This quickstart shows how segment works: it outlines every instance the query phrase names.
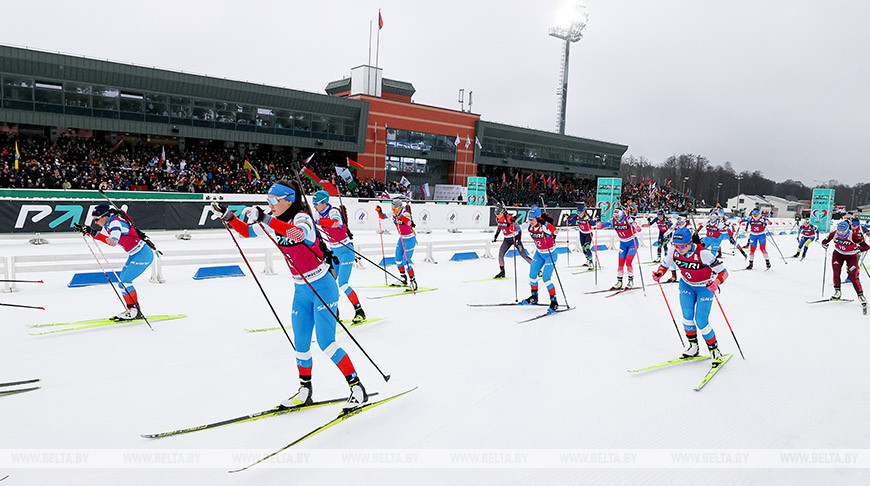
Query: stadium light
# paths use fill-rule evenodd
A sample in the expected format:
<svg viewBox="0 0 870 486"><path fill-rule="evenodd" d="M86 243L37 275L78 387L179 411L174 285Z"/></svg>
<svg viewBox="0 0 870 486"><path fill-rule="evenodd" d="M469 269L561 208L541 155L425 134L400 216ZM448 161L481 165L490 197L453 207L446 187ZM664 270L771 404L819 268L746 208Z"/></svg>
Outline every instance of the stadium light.
<svg viewBox="0 0 870 486"><path fill-rule="evenodd" d="M562 40L564 45L563 50L560 76L559 101L557 107L557 129L560 134L565 134L565 119L567 95L570 44L579 41L582 37L588 22L588 17L585 0L568 0L559 11L555 26L549 29L549 35Z"/></svg>

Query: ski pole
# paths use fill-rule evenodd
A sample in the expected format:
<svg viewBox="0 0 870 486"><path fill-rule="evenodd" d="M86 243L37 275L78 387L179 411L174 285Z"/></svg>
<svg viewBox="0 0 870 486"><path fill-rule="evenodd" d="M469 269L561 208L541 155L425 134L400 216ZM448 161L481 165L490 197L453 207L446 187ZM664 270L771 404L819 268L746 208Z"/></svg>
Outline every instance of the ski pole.
<svg viewBox="0 0 870 486"><path fill-rule="evenodd" d="M106 277L108 282L115 292L122 304L126 309L127 304L118 292L102 265L100 261L93 252L86 238L85 240L86 244ZM121 280L119 276L103 253L100 247L94 241L94 245L106 263L106 264L115 276L118 282L125 294L129 295L126 285ZM139 311L149 328L153 331L154 330L147 318L142 311L138 301L134 305ZM86 237L82 234L83 239Z"/></svg>
<svg viewBox="0 0 870 486"><path fill-rule="evenodd" d="M409 260L404 242L404 239L401 233L398 223L395 223L396 228L398 233L399 240L401 244L403 252L404 263L408 268L408 273L409 279L408 283L410 284L410 277L411 265ZM411 289L414 295L416 295L416 289L411 286Z"/></svg>
<svg viewBox="0 0 870 486"><path fill-rule="evenodd" d="M740 346L735 334L726 315L725 314L720 301L719 301L718 297L714 291L713 294L719 307L732 335L740 353L742 358L745 360L745 357Z"/></svg>
<svg viewBox="0 0 870 486"><path fill-rule="evenodd" d="M768 230L766 234L770 236L770 238L774 245L784 262L786 264L788 263L778 246L775 239L773 234Z"/></svg>
<svg viewBox="0 0 870 486"><path fill-rule="evenodd" d="M566 308L570 307L567 301L567 298L564 287L562 283L552 255L552 251L548 249L547 251L557 277L557 280L561 289L565 303Z"/></svg>
<svg viewBox="0 0 870 486"><path fill-rule="evenodd" d="M637 257L638 268L638 272L640 276L642 288L645 297L646 295L645 286L643 276L642 265L640 260L638 247L637 244L637 238L635 235L634 239L635 253Z"/></svg>
<svg viewBox="0 0 870 486"><path fill-rule="evenodd" d="M668 300L662 286L660 282L656 282L661 291L662 295L667 307L673 323L674 323L675 329L681 342L681 345L685 345L685 344L682 338L682 335L676 322L671 308L669 304Z"/></svg>
<svg viewBox="0 0 870 486"><path fill-rule="evenodd" d="M654 258L653 257L653 243L651 229L651 223L649 223L649 218L647 218L648 220L648 236L650 244L649 246L650 250L650 252L651 262Z"/></svg>
<svg viewBox="0 0 870 486"><path fill-rule="evenodd" d="M566 251L568 268L570 268L570 256L571 252L570 247L570 235L569 231L570 229L570 225L568 225L566 220L565 232L566 232Z"/></svg>
<svg viewBox="0 0 870 486"><path fill-rule="evenodd" d="M305 283L336 321L344 330L345 332L363 353L369 361L381 375L385 382L389 381L391 375L385 375L349 330L318 292L314 288L309 281L299 269L295 265L289 255L281 251L285 261L292 270L295 270ZM269 231L265 227L262 222L257 222L263 232L277 248L281 249L281 247Z"/></svg>
<svg viewBox="0 0 870 486"><path fill-rule="evenodd" d="M515 302L519 302L518 297L518 277L516 263L516 258L519 250L516 244L516 239L514 245L514 249L513 262L514 270L515 292ZM519 232L516 236L519 237Z"/></svg>
<svg viewBox="0 0 870 486"><path fill-rule="evenodd" d="M22 305L14 304L0 303L0 306L13 307L20 308L24 308L41 310L45 310L45 308L40 306L34 306Z"/></svg>
<svg viewBox="0 0 870 486"><path fill-rule="evenodd" d="M385 253L383 239L383 230L381 224L380 212L377 216L378 221L380 241L381 245L382 253L382 261L386 267ZM385 286L388 285L387 276L385 272L384 276L385 280Z"/></svg>
<svg viewBox="0 0 870 486"><path fill-rule="evenodd" d="M827 264L827 256L828 252L826 247L824 247L825 253L823 263L823 272L822 285L821 294L823 298L824 296L825 280Z"/></svg>
<svg viewBox="0 0 870 486"><path fill-rule="evenodd" d="M6 279L0 279L0 283L44 283L44 281L42 280L26 280Z"/></svg>
<svg viewBox="0 0 870 486"><path fill-rule="evenodd" d="M593 265L595 281L596 288L598 284L598 271L600 264L598 257L597 233L597 222L594 231L594 247L595 261Z"/></svg>
<svg viewBox="0 0 870 486"><path fill-rule="evenodd" d="M261 284L255 272L251 266L243 251L237 241L232 231L225 221L222 220L224 226L227 230L251 274L274 316L291 345L292 349L296 351L295 345L287 330L283 324Z"/></svg>
<svg viewBox="0 0 870 486"><path fill-rule="evenodd" d="M336 243L340 244L351 251L358 256L372 264L382 271L387 275L391 276L397 280L401 280L389 271L384 267L376 263L355 250L355 249L347 245L340 241L333 241ZM333 242L332 239L328 241Z"/></svg>

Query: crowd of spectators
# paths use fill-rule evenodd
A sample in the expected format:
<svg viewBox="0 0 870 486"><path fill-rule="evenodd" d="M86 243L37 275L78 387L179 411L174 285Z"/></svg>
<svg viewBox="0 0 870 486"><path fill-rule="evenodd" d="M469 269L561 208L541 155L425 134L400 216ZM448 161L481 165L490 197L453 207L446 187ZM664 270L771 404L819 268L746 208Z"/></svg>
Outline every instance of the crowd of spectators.
<svg viewBox="0 0 870 486"><path fill-rule="evenodd" d="M44 137L7 137L0 141L0 187L38 189L105 189L203 193L264 193L274 180L295 178L293 159L301 160L311 154L287 148L280 150L249 148L243 154L235 147L227 147L223 142L189 140L182 152L177 144L149 143L134 137L114 142L95 138L59 137L53 142ZM403 192L399 183L387 184L371 180L363 181L358 172L353 173L356 185L351 191L345 181L336 175L335 166L346 167L344 155L318 151L307 166L317 176L333 184L346 195L362 197L376 197L386 192ZM304 176L302 180L307 191L312 192L319 188ZM20 158L17 171L15 167L15 145L17 141Z"/></svg>
<svg viewBox="0 0 870 486"><path fill-rule="evenodd" d="M487 177L489 200L509 206L529 206L541 204L542 197L547 206L572 207L580 203L588 207L595 207L597 184L594 178L583 178L563 173L558 174L525 171L480 165L478 169L479 175ZM661 210L668 212L681 212L693 210L693 200L677 192L647 180L633 184L623 182L621 204L637 207L640 212L653 212Z"/></svg>

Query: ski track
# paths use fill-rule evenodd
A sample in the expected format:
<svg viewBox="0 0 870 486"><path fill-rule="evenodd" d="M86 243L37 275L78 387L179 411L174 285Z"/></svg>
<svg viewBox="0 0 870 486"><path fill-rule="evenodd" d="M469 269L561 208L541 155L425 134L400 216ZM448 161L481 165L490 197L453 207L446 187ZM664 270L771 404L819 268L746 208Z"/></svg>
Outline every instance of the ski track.
<svg viewBox="0 0 870 486"><path fill-rule="evenodd" d="M299 448L393 449L438 448L461 449L866 448L870 392L863 384L870 317L862 317L858 303L805 305L820 296L823 250L813 245L805 261L790 259L787 266L771 247L772 271L763 272L763 258L756 252L756 270L732 274L718 295L747 357L743 360L715 301L710 317L722 349L735 355L701 393L692 391L709 368L709 360L633 375L626 371L676 357L682 349L660 292L655 286L610 298L582 293L607 287L615 281L615 251L598 254L605 268L595 288L593 274L572 275L563 254L556 265L574 311L519 325L515 322L545 312L543 307L466 308L466 303L513 302L514 280L461 283L497 272L496 260L449 262L450 253L435 253L439 264L424 263L425 251L420 244L414 257L418 283L438 291L371 301L365 297L389 293L389 289L357 289L368 316L385 318L351 331L391 379L388 385L343 332L336 338L352 358L367 388L385 396L419 384L414 393L354 418L308 440ZM277 325L251 277L193 282L194 266L166 266L164 285L149 284L148 273L135 282L146 314L188 314L187 319L153 323L155 333L143 325L114 326L46 336L30 336L25 324L83 320L116 314L121 308L112 292L103 286L67 289L71 271L20 275L45 279L45 286L19 286L21 292L2 294L2 302L46 306L45 312L2 308L2 381L42 377L42 390L0 398L0 449L68 449L278 448L334 416L338 409L328 407L159 440L142 439L138 435L192 426L269 408L296 391L295 356L282 332L246 333L243 329ZM620 469L497 470L493 469L400 470L301 470L256 468L233 476L223 470L23 469L0 471L9 484L283 484L308 480L320 483L346 481L349 474L364 484L575 484L579 483L676 484L715 481L722 484L868 484L870 476L862 470ZM315 399L345 397L347 384L314 343ZM48 236L52 244L36 247L17 237L0 241L3 255L88 252L79 239ZM286 327L293 291L284 264L276 259L277 276L258 275ZM154 235L160 249L234 248L225 232L198 232L186 243L165 232ZM379 285L384 276L366 262L363 270L355 269L351 285ZM452 238L483 240L492 234L467 233L418 235L420 242ZM527 263L517 260L519 300L528 296ZM682 332L677 285L663 287ZM744 258L725 254L725 265L732 271L745 266ZM794 237L777 237L784 253L794 252ZM244 248L265 247L264 241L239 241ZM341 297L341 315L353 315L350 304ZM377 242L377 234L363 234L356 241ZM383 238L391 255L396 235ZM852 286L844 283L844 297L854 298ZM506 272L512 277L514 263L507 259ZM653 267L643 266L647 284ZM830 267L824 292L830 296Z"/></svg>

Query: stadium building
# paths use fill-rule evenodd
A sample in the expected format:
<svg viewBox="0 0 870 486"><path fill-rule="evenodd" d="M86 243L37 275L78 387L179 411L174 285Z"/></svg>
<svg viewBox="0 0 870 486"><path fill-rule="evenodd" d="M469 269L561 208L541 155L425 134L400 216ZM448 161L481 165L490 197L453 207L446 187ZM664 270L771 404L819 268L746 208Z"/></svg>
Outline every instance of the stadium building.
<svg viewBox="0 0 870 486"><path fill-rule="evenodd" d="M249 146L289 152L293 160L316 151L337 162L352 157L364 166L363 178L388 182L405 177L415 184L466 184L468 177L478 175L478 165L569 174L582 177L616 177L627 146L485 121L478 114L413 103L414 87L410 83L382 78L381 70L367 65L352 69L350 77L327 84L327 95L87 58L0 45L0 131L54 138L59 136L104 137L110 144L125 136L138 136L152 143L171 144L184 151L186 144L212 140L239 148L240 155Z"/></svg>

